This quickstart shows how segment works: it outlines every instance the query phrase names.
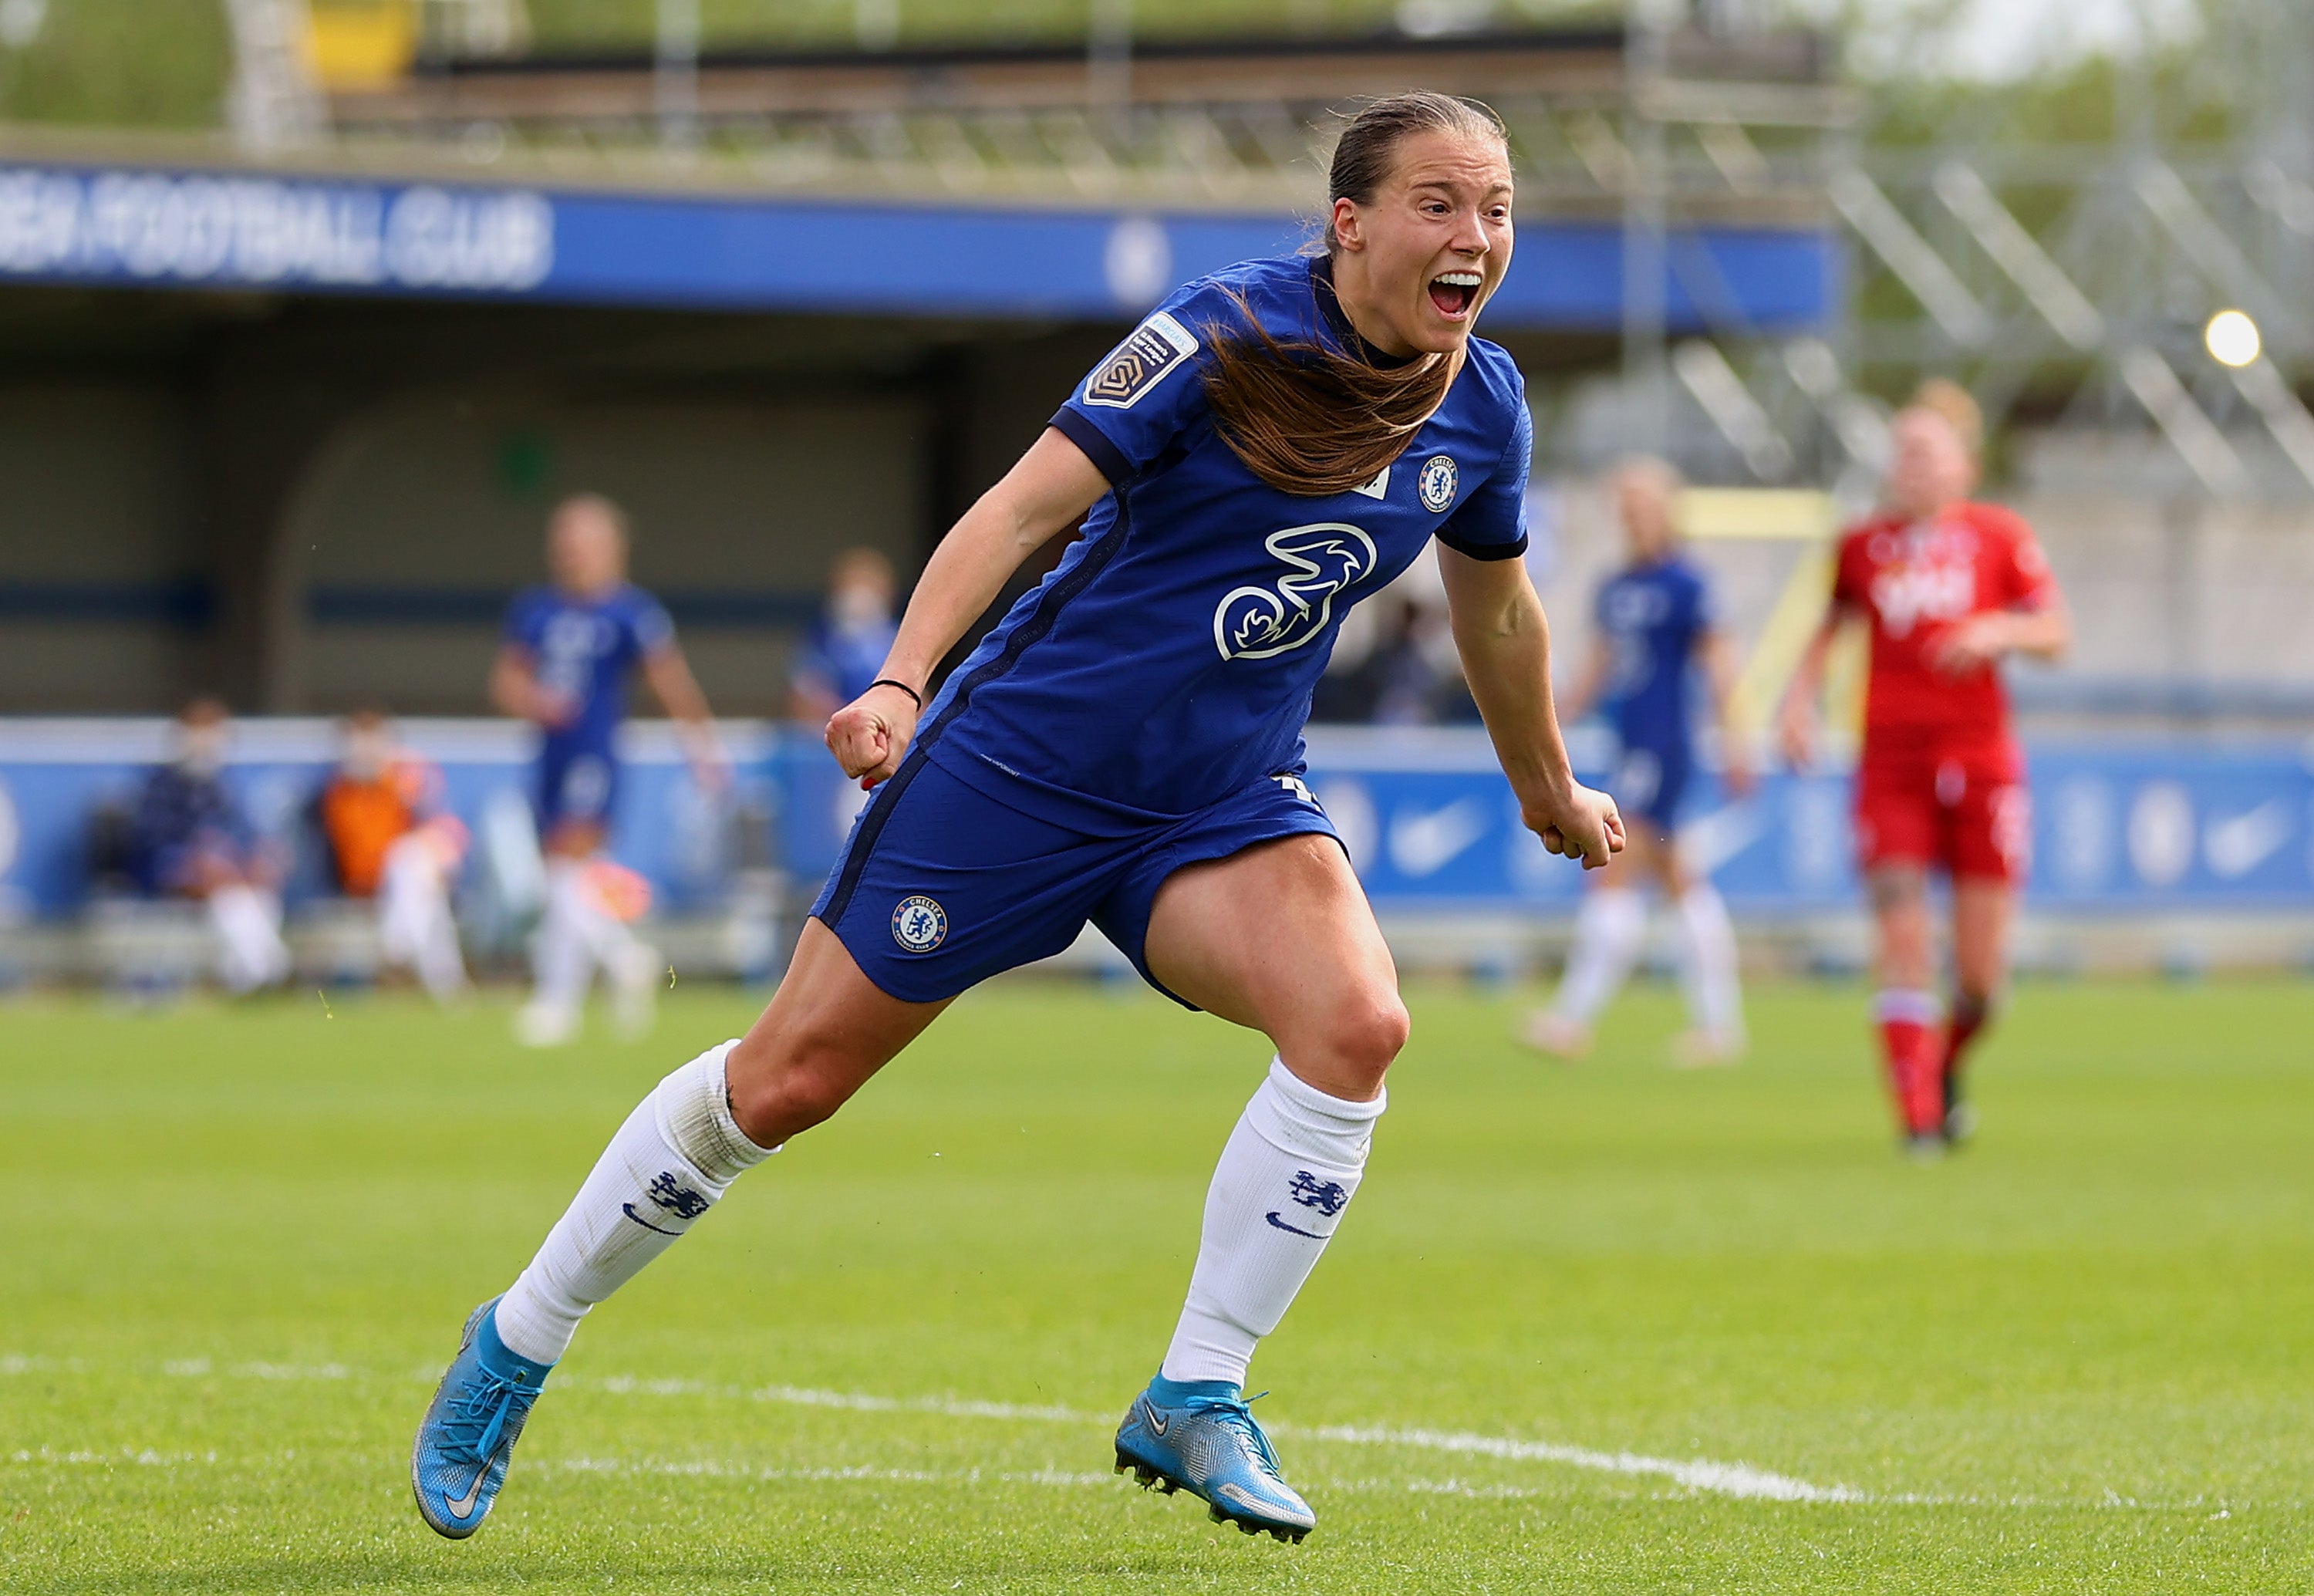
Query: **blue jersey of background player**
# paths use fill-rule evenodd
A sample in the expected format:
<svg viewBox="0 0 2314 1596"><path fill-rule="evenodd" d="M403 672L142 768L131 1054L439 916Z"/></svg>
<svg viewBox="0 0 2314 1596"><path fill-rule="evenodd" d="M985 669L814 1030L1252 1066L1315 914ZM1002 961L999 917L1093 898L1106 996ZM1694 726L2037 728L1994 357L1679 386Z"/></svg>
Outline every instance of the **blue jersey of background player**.
<svg viewBox="0 0 2314 1596"><path fill-rule="evenodd" d="M1615 779L1610 786L1625 815L1638 815L1665 835L1674 831L1694 763L1693 682L1698 657L1713 632L1711 600L1704 575L1674 550L1652 560L1636 560L1602 584L1594 604L1595 635L1605 657L1600 707L1617 734L1619 752Z"/></svg>
<svg viewBox="0 0 2314 1596"><path fill-rule="evenodd" d="M1644 944L1647 907L1642 888L1651 880L1679 915L1690 1028L1674 1046L1676 1062L1689 1065L1728 1063L1739 1057L1745 1044L1732 923L1709 880L1689 868L1674 841L1679 814L1695 767L1696 682L1707 684L1720 727L1723 770L1731 790L1747 792L1752 781L1744 743L1727 720L1735 677L1733 656L1717 625L1705 575L1682 555L1674 516L1680 480L1664 461L1638 458L1616 472L1612 490L1630 558L1597 593L1593 644L1585 665L1563 709L1572 719L1601 708L1618 736L1621 750L1608 788L1630 822L1627 853L1588 883L1564 978L1551 1007L1529 1018L1524 1035L1535 1046L1561 1056L1578 1056L1589 1048L1594 1019L1630 972Z"/></svg>
<svg viewBox="0 0 2314 1596"><path fill-rule="evenodd" d="M647 1024L658 975L658 957L632 938L614 906L584 867L606 842L619 782L616 736L626 713L629 676L640 670L684 736L694 771L703 784L719 789L726 783L725 766L706 706L660 604L627 580L628 534L623 512L601 496L582 493L561 503L550 521L547 551L552 583L520 593L509 606L490 686L494 704L541 728L534 797L547 869L547 897L535 945L536 993L517 1018L517 1035L529 1045L552 1045L575 1036L584 997L598 966L610 977L625 1029L640 1030Z"/></svg>
<svg viewBox="0 0 2314 1596"><path fill-rule="evenodd" d="M1612 801L1574 782L1550 703L1547 621L1519 556L1530 428L1515 366L1469 332L1510 258L1513 189L1506 130L1490 110L1437 93L1376 100L1345 128L1332 157L1327 255L1249 262L1173 295L1093 371L1029 449L937 544L875 683L830 719L826 741L846 773L874 788L778 990L749 1035L681 1065L628 1120L533 1262L502 1298L479 1309L420 1433L412 1476L428 1521L449 1536L479 1525L538 1387L586 1312L672 1241L773 1147L824 1121L978 979L1063 949L1094 921L1165 992L1267 1036L1276 1051L1215 1168L1188 1299L1157 1376L1135 1400L1114 1442L1117 1468L1186 1488L1243 1528L1297 1540L1315 1523L1242 1398L1246 1364L1297 1292L1356 1191L1408 1021L1387 946L1332 829L1301 779L1301 728L1343 611L1435 543L1460 657L1526 822L1552 851L1602 865L1623 841ZM1029 555L1081 523L1070 551L924 706L929 675Z"/></svg>

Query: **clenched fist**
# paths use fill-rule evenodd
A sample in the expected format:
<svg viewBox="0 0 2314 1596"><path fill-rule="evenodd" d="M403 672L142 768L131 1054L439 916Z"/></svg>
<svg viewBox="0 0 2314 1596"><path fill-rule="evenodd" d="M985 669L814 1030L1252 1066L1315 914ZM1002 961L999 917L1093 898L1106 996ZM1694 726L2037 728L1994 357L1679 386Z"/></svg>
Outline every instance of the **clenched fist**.
<svg viewBox="0 0 2314 1596"><path fill-rule="evenodd" d="M831 717L825 730L825 742L847 776L859 780L863 789L870 789L893 774L912 742L920 712L917 704L905 691L893 684L876 684Z"/></svg>
<svg viewBox="0 0 2314 1596"><path fill-rule="evenodd" d="M1625 848L1625 829L1614 800L1606 793L1572 784L1563 798L1528 803L1522 807L1524 822L1541 840L1549 851L1570 859L1579 859L1585 869L1601 869Z"/></svg>

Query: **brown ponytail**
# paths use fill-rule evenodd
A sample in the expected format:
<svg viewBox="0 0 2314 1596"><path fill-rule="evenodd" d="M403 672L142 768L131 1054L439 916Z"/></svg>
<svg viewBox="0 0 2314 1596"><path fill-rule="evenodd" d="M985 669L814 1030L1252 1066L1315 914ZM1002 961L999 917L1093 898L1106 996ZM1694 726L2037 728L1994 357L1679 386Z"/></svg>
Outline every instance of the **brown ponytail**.
<svg viewBox="0 0 2314 1596"><path fill-rule="evenodd" d="M1214 358L1203 380L1220 436L1259 479L1279 491L1301 497L1331 496L1373 481L1438 407L1457 372L1449 356L1426 355L1402 366L1379 367L1356 351L1343 353L1314 341L1281 342L1247 315L1252 336L1230 331L1211 337ZM1329 257L1339 251L1331 216L1330 200L1372 204L1406 137L1434 130L1506 141L1504 124L1492 110L1471 101L1425 91L1372 101L1348 123L1335 148L1329 172L1329 213L1324 240Z"/></svg>

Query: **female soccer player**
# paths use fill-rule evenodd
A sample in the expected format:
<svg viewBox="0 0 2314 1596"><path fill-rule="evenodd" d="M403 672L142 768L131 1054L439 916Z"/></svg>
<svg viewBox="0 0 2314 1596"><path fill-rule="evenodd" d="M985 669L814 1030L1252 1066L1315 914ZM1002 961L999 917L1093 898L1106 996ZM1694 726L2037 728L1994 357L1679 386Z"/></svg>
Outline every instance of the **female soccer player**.
<svg viewBox="0 0 2314 1596"><path fill-rule="evenodd" d="M1554 851L1596 866L1622 844L1612 801L1573 781L1550 705L1546 617L1524 570L1523 502L1532 431L1516 367L1470 331L1512 251L1511 175L1501 123L1480 107L1426 93L1376 101L1350 123L1334 156L1326 253L1246 262L1177 292L1089 375L1018 464L958 523L926 566L879 682L830 719L826 741L845 771L875 789L808 921L786 979L754 1029L676 1070L624 1124L530 1266L504 1295L477 1309L417 1438L412 1469L420 1512L445 1536L470 1534L487 1512L531 1404L580 1318L690 1228L743 1171L830 1115L975 982L1067 948L1090 919L1165 993L1267 1034L1277 1054L1220 1157L1185 1308L1161 1367L1117 1434L1117 1466L1203 1497L1217 1517L1297 1540L1314 1525L1241 1395L1249 1358L1297 1293L1359 1184L1388 1067L1408 1034L1391 957L1332 828L1303 780L1302 725L1344 608L1388 582L1437 539L1458 645L1526 821ZM1083 534L918 712L928 674L1019 563L1082 515Z"/></svg>
<svg viewBox="0 0 2314 1596"><path fill-rule="evenodd" d="M2011 511L1966 499L1977 481L1982 421L1973 400L1955 384L1930 382L1894 419L1884 513L1848 532L1839 549L1830 610L1800 664L1783 707L1783 748L1797 769L1810 763L1817 738L1816 705L1828 650L1841 625L1857 620L1870 625L1870 666L1855 811L1859 849L1876 920L1880 989L1875 1005L1886 1071L1907 1151L1933 1160L1971 1129L1959 1093L1961 1062L1983 1027L2004 970L2015 894L2029 866L2030 810L2021 753L2011 734L1999 661L2013 652L2054 660L2070 645L2070 617L2028 525ZM1930 987L1932 952L1925 877L1933 866L1951 877L1954 996L1942 1024Z"/></svg>
<svg viewBox="0 0 2314 1596"><path fill-rule="evenodd" d="M628 534L624 513L605 497L578 493L558 505L549 525L547 551L552 582L518 594L509 607L490 684L492 701L500 710L540 727L535 807L547 867L547 899L535 942L535 996L517 1016L517 1036L526 1045L557 1046L576 1036L594 971L599 965L612 986L623 1027L634 1034L647 1028L658 978L658 960L603 899L597 858L607 839L619 782L616 732L625 715L627 678L637 666L684 735L698 780L720 783L725 768L706 705L659 602L627 580Z"/></svg>
<svg viewBox="0 0 2314 1596"><path fill-rule="evenodd" d="M1652 879L1678 914L1683 943L1682 974L1691 1027L1674 1045L1674 1062L1691 1067L1735 1063L1745 1047L1736 948L1726 906L1708 878L1695 874L1675 845L1677 817L1695 765L1692 678L1700 667L1719 727L1725 780L1739 796L1752 787L1744 742L1729 718L1736 666L1725 635L1715 624L1707 577L1683 554L1674 516L1680 475L1661 459L1627 461L1615 474L1612 488L1631 559L1599 588L1593 648L1564 711L1575 719L1603 701L1619 737L1619 758L1610 789L1630 827L1627 856L1589 880L1567 971L1551 1008L1530 1020L1526 1039L1545 1052L1573 1059L1588 1052L1593 1021L1631 971L1646 934L1645 881Z"/></svg>

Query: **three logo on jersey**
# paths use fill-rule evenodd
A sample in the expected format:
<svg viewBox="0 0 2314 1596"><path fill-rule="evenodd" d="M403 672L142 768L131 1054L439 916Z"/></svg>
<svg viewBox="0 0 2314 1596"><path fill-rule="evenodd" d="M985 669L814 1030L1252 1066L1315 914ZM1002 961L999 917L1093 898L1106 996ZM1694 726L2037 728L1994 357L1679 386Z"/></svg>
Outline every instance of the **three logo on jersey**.
<svg viewBox="0 0 2314 1596"><path fill-rule="evenodd" d="M1375 542L1363 529L1347 523L1315 523L1275 532L1263 541L1267 551L1289 569L1267 586L1243 586L1228 592L1216 607L1212 629L1218 653L1223 660L1268 658L1304 647L1324 634L1331 622L1332 598L1372 573L1379 563ZM1453 457L1441 454L1425 462L1416 478L1417 494L1425 509L1435 515L1452 506L1458 489L1459 473ZM1371 486L1387 490L1387 470Z"/></svg>

